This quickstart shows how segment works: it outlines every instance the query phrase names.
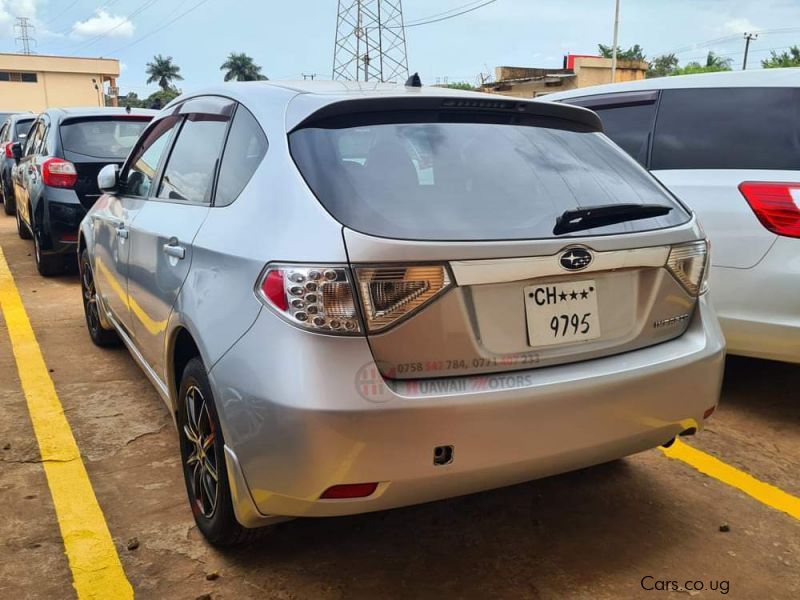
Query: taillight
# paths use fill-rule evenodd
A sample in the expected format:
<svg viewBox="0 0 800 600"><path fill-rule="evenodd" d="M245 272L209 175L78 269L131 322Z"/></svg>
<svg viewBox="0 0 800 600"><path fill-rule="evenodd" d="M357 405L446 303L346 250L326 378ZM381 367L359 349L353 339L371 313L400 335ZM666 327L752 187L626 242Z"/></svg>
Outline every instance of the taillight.
<svg viewBox="0 0 800 600"><path fill-rule="evenodd" d="M3 144L3 150L5 154L6 158L12 159L14 158L13 153L11 148L12 144L12 142L8 142Z"/></svg>
<svg viewBox="0 0 800 600"><path fill-rule="evenodd" d="M44 184L52 187L67 188L72 188L75 184L77 180L77 172L74 164L65 160L58 158L51 158L44 161L42 165L42 177Z"/></svg>
<svg viewBox="0 0 800 600"><path fill-rule="evenodd" d="M299 327L324 333L345 335L359 333L361 329L353 288L347 267L338 266L268 265L257 286L258 295L267 305L291 323Z"/></svg>
<svg viewBox="0 0 800 600"><path fill-rule="evenodd" d="M798 238L800 234L800 183L743 182L739 185L739 189L763 226L770 231L779 235Z"/></svg>
<svg viewBox="0 0 800 600"><path fill-rule="evenodd" d="M672 246L667 261L667 268L683 287L694 297L706 291L708 252L708 246L705 240Z"/></svg>
<svg viewBox="0 0 800 600"><path fill-rule="evenodd" d="M357 267L355 271L367 329L371 332L381 331L407 317L448 289L453 285L446 267L442 265L423 265L418 266Z"/></svg>

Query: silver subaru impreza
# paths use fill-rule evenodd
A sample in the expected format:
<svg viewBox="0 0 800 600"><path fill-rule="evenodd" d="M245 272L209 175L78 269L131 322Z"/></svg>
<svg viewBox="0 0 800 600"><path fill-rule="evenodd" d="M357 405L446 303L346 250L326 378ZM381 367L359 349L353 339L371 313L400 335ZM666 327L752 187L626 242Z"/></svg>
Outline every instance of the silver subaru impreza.
<svg viewBox="0 0 800 600"><path fill-rule="evenodd" d="M503 486L623 457L698 431L717 406L725 345L705 288L708 246L693 214L604 136L598 117L588 109L413 85L261 82L231 84L178 98L155 117L122 167L106 166L97 177L103 194L82 222L79 243L81 282L89 335L100 346L123 342L167 403L177 425L188 496L199 529L215 545L246 540L256 528L290 517L334 516L386 509Z"/></svg>

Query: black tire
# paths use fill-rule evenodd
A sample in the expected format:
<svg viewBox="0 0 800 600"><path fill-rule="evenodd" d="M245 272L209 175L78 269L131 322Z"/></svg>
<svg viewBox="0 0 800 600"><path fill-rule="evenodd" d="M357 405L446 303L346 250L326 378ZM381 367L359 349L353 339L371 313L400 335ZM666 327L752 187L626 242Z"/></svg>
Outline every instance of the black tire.
<svg viewBox="0 0 800 600"><path fill-rule="evenodd" d="M6 215L10 216L15 214L15 202L12 193L11 197L3 191L3 205L4 211Z"/></svg>
<svg viewBox="0 0 800 600"><path fill-rule="evenodd" d="M245 528L237 521L234 513L224 453L224 439L208 378L202 361L196 357L188 362L183 372L179 389L177 419L182 462L187 493L196 524L203 535L212 545L222 547L237 545L251 541L259 536L262 530Z"/></svg>
<svg viewBox="0 0 800 600"><path fill-rule="evenodd" d="M18 234L21 239L28 240L32 239L32 236L30 230L24 222L22 222L21 217L19 211L15 211L16 215L16 219L17 229Z"/></svg>
<svg viewBox="0 0 800 600"><path fill-rule="evenodd" d="M87 249L83 249L80 256L79 271L85 316L88 332L94 344L100 347L111 347L119 345L120 339L115 331L104 329L100 321L96 293L92 271Z"/></svg>
<svg viewBox="0 0 800 600"><path fill-rule="evenodd" d="M48 255L42 254L39 241L39 235L33 234L34 246L34 256L37 269L40 274L45 277L53 276L64 272L64 257L59 254Z"/></svg>

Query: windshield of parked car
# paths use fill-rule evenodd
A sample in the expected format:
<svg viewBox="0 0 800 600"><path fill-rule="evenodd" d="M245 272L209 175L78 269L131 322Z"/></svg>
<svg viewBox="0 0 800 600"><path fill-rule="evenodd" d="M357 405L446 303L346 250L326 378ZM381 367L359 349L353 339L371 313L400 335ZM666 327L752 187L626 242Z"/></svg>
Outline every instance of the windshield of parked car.
<svg viewBox="0 0 800 600"><path fill-rule="evenodd" d="M129 152L149 122L149 118L138 118L123 117L116 119L109 119L73 120L61 125L60 130L62 145L65 151L95 158L122 159L126 158Z"/></svg>
<svg viewBox="0 0 800 600"><path fill-rule="evenodd" d="M331 214L346 226L365 233L385 237L432 240L481 240L552 238L555 222L565 211L587 206L618 204L653 204L674 207L666 215L606 225L576 232L571 235L593 235L643 231L677 225L691 218L649 174L601 134L562 120L481 119L421 112L411 118L371 114L312 124L289 134L292 156L311 189Z"/></svg>

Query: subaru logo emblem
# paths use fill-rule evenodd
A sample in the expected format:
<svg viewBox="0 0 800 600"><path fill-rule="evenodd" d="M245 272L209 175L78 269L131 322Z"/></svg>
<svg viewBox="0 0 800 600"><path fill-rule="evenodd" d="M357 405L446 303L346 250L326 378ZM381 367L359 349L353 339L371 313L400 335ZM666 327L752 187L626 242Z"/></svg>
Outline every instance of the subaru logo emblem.
<svg viewBox="0 0 800 600"><path fill-rule="evenodd" d="M593 258L592 253L584 248L576 247L574 248L570 248L562 253L559 260L560 264L565 270L576 271L584 269L592 262Z"/></svg>

